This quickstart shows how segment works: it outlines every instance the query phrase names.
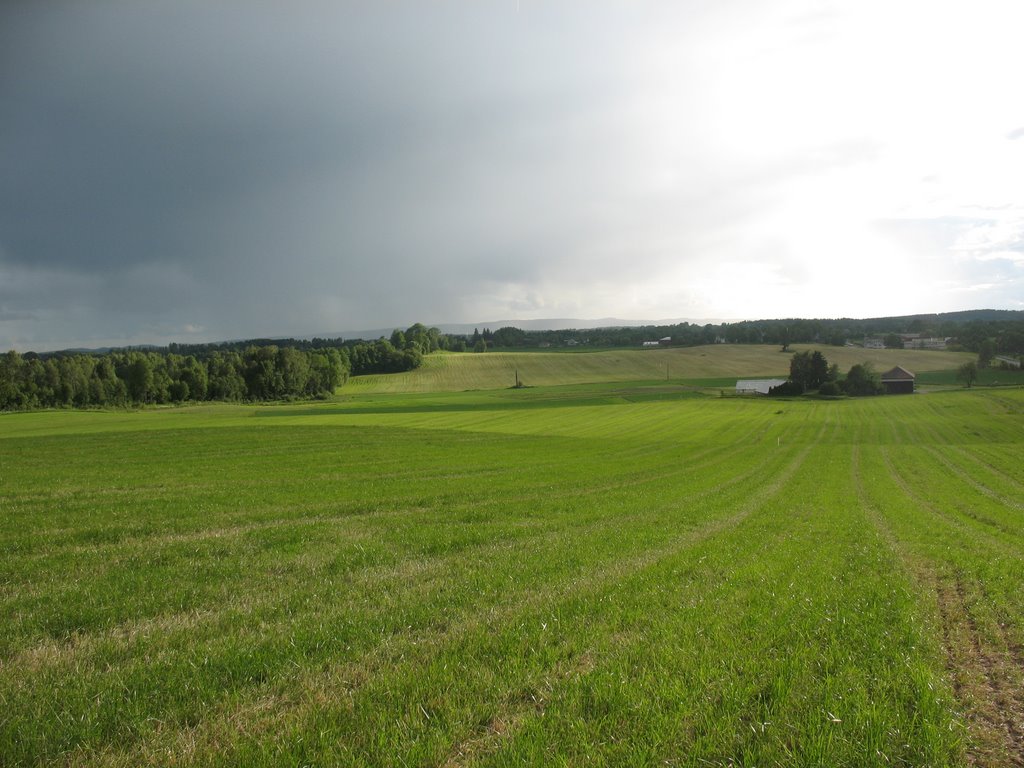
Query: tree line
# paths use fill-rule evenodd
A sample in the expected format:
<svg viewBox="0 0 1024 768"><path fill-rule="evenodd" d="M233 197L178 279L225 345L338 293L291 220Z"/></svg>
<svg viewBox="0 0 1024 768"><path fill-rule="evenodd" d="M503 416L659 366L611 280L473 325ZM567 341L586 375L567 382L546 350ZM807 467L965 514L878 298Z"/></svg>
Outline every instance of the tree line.
<svg viewBox="0 0 1024 768"><path fill-rule="evenodd" d="M303 350L272 345L252 346L241 352L213 352L201 359L195 356L135 350L110 352L102 355L76 354L44 358L10 351L0 358L0 410L15 410L54 407L122 406L216 400L227 401L254 401L323 396L330 394L348 378L350 368L347 356L337 349Z"/></svg>
<svg viewBox="0 0 1024 768"><path fill-rule="evenodd" d="M435 327L427 327L418 322L405 330L395 329L389 339L366 340L361 339L325 338L316 337L309 339L283 338L260 338L241 341L227 341L204 343L171 343L166 348L152 347L153 350L202 357L214 352L242 352L251 347L273 346L294 348L305 351L330 348L345 350L350 355L355 348L376 346L382 341L389 341L394 348L400 351L414 348L424 355L440 349L450 349L455 337L448 336ZM40 356L60 355L65 353L49 353Z"/></svg>
<svg viewBox="0 0 1024 768"><path fill-rule="evenodd" d="M902 348L903 341L899 334L914 333L927 337L953 338L953 347L975 352L990 350L995 354L1024 355L1024 313L1016 311L980 310L971 312L867 319L803 319L759 320L701 325L685 322L675 324L548 331L530 331L508 326L493 331L489 329L475 330L473 336L453 337L453 343L465 343L466 348L483 351L489 348L525 348L579 344L593 347L638 346L645 341L670 338L669 346L697 346L719 342L782 345L808 343L838 346L869 336L884 338L887 345Z"/></svg>
<svg viewBox="0 0 1024 768"><path fill-rule="evenodd" d="M451 347L451 340L437 330L417 323L404 331L396 330L390 338L372 341L332 339L294 340L257 340L190 345L172 344L165 348L129 349L97 353L66 352L45 354L9 352L0 357L0 410L19 410L41 408L123 406L210 401L266 401L329 396L352 375L402 372L421 366L424 354Z"/></svg>

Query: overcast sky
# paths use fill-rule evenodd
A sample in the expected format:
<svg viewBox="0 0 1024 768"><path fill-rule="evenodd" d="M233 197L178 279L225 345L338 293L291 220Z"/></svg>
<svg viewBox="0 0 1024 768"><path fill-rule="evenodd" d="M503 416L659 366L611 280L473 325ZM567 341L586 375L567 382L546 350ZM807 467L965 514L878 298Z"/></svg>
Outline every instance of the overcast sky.
<svg viewBox="0 0 1024 768"><path fill-rule="evenodd" d="M0 2L0 350L198 341L513 318L729 318L870 316L978 308L1024 309L1024 4L1016 0L714 0L541 2L537 0L310 2L176 0L59 2Z"/></svg>

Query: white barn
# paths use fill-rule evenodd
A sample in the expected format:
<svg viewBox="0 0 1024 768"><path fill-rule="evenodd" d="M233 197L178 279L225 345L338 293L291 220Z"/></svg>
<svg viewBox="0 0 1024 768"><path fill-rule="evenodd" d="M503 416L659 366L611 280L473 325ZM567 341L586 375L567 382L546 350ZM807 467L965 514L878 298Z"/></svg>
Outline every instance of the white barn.
<svg viewBox="0 0 1024 768"><path fill-rule="evenodd" d="M779 386L787 382L785 379L758 379L754 380L738 380L735 386L736 394L755 394L768 395L771 388Z"/></svg>

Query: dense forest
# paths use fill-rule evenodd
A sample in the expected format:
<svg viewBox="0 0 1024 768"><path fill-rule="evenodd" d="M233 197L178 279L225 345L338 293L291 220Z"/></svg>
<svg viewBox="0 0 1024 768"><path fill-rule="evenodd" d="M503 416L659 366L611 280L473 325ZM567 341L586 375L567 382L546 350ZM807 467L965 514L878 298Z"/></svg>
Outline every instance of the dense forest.
<svg viewBox="0 0 1024 768"><path fill-rule="evenodd" d="M67 352L45 354L8 352L0 358L0 411L55 407L119 406L207 401L267 401L328 396L351 375L399 372L419 367L423 355L448 346L448 339L437 330L417 324L404 331L396 330L391 338L373 341L311 340L256 340L197 345L173 344L166 348L114 350L103 353Z"/></svg>
<svg viewBox="0 0 1024 768"><path fill-rule="evenodd" d="M0 358L0 409L26 409L46 407L118 406L212 400L239 401L321 396L332 393L348 376L349 362L338 349L308 350L271 346L253 346L242 352L215 352L203 357L137 350L116 351L100 355L81 354L54 356L44 360L30 353L23 356L12 351Z"/></svg>

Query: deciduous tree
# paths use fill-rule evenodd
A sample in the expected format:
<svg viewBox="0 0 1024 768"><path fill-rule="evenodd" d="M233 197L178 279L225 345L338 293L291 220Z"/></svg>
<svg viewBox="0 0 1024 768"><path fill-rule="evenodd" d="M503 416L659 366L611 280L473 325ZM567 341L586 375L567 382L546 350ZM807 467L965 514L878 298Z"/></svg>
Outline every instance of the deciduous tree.
<svg viewBox="0 0 1024 768"><path fill-rule="evenodd" d="M879 394L882 390L881 383L870 362L852 365L843 383L843 389L847 394L858 396Z"/></svg>
<svg viewBox="0 0 1024 768"><path fill-rule="evenodd" d="M963 364L958 368L957 375L957 379L965 384L966 388L971 388L973 384L978 378L978 366L974 361L970 361Z"/></svg>

